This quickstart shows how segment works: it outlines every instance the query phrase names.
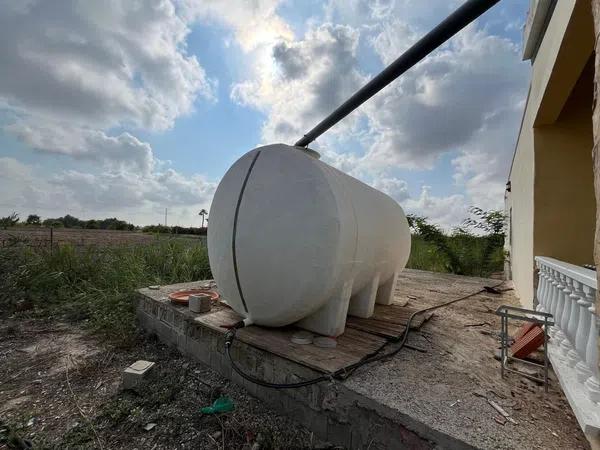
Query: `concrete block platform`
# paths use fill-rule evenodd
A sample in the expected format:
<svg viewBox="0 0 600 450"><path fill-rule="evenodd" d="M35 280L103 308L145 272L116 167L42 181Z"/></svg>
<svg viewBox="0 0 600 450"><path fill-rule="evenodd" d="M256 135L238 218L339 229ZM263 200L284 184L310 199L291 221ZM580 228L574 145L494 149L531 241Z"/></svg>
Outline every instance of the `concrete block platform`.
<svg viewBox="0 0 600 450"><path fill-rule="evenodd" d="M326 441L349 448L402 448L419 449L442 448L462 449L473 448L587 448L574 420L563 414L547 419L539 411L544 411L545 404L528 404L529 397L541 403L537 388L517 389L511 384L519 384L520 379L500 380L498 363L493 358L496 341L464 325L482 315L489 324L496 326L494 313L480 313L481 305L492 312L498 304L516 302L509 292L499 296L480 294L463 307L456 303L448 313L440 313L441 321L434 318L410 338L413 349L404 349L394 358L358 369L347 380L326 382L299 389L275 390L258 386L243 379L232 370L224 350L224 334L197 320L200 315L170 303L166 297L171 291L202 287L205 282L165 286L158 290L140 289L136 315L141 326L189 357L201 362L238 384L282 414L286 414ZM395 298L419 308L446 301L478 290L484 285L497 284L498 280L461 277L406 270L399 279ZM232 351L233 359L247 372L266 381L285 383L314 378L323 373L306 366L236 339ZM509 412L518 424L498 424L496 412L482 396L493 399ZM562 407L561 392L555 388L550 393ZM536 424L523 416L532 414L536 411ZM559 439L545 431L552 428ZM472 354L480 346L481 354ZM473 337L481 343L472 344Z"/></svg>

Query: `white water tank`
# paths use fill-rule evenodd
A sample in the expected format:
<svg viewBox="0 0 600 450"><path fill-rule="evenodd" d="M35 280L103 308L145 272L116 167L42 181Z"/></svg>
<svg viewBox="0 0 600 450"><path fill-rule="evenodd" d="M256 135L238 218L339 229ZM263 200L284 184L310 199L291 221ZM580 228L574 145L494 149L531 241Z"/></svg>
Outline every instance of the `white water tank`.
<svg viewBox="0 0 600 450"><path fill-rule="evenodd" d="M406 264L410 251L410 232L404 212L393 199L319 160L317 152L281 144L258 147L243 156L227 171L217 188L210 211L210 225L208 229L208 251L213 276L223 297L235 311L259 325L282 326L298 322L298 326L324 335L335 336L343 333L347 314L365 317L372 315L375 302L389 304L392 299L397 274Z"/></svg>

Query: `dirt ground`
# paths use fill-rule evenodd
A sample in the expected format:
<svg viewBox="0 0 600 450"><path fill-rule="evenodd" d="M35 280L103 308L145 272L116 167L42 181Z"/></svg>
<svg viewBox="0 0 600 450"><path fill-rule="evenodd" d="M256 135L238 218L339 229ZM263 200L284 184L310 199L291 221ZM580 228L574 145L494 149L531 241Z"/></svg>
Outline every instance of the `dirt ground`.
<svg viewBox="0 0 600 450"><path fill-rule="evenodd" d="M134 348L122 349L106 344L75 327L54 323L3 320L0 324L0 448L30 448L26 445L31 442L34 448L166 449L209 448L221 449L228 448L330 448L312 436L310 432L288 419L278 415L240 388L230 383L205 366L190 361L151 338L141 338ZM156 362L155 374L138 392L124 391L120 388L122 370L139 358ZM218 416L201 415L200 408L208 405L220 395L229 396L235 404L236 411Z"/></svg>
<svg viewBox="0 0 600 450"><path fill-rule="evenodd" d="M329 448L308 431L286 418L279 416L263 404L201 364L195 363L149 338L141 338L134 348L122 349L106 344L78 329L63 324L5 320L0 326L0 448L21 438L32 441L36 448L164 449L171 448ZM499 363L493 356L498 347L499 318L493 313L500 304L516 302L511 290L501 295L482 294L438 311L408 341L416 350L405 350L389 360L357 370L345 383L353 389L405 414L427 426L465 441L478 448L495 449L590 449L582 433L553 373L547 395L541 385L517 375L500 378ZM397 288L397 297L418 308L441 303L478 290L483 284L494 284L498 281L406 270ZM138 393L121 391L120 384L122 370L139 358L157 362L155 377ZM237 406L235 412L221 416L203 416L198 409L211 403L220 393L231 397ZM489 402L499 405L511 418L503 417Z"/></svg>
<svg viewBox="0 0 600 450"><path fill-rule="evenodd" d="M434 312L434 316L409 338L408 342L424 351L404 351L382 364L361 369L345 382L356 390L417 420L432 428L458 438L478 448L491 449L589 449L589 444L579 426L554 374L551 370L549 392L545 393L542 385L519 375L508 374L503 380L500 376L500 363L493 357L499 346L500 318L494 313L501 304L519 304L512 290L506 290L501 295L481 294ZM397 284L396 298L408 300L410 306L421 308L438 304L478 291L483 285L495 285L500 281L412 270L405 270ZM491 405L490 401L501 407L511 417L507 420ZM513 336L517 329L517 323L510 321L514 324L509 331ZM510 288L511 284L503 284L500 289Z"/></svg>

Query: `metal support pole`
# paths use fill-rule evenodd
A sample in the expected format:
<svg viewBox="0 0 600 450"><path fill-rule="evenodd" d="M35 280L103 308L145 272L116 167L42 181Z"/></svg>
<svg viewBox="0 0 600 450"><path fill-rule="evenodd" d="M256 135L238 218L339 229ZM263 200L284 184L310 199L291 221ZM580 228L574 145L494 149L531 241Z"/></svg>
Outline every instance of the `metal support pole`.
<svg viewBox="0 0 600 450"><path fill-rule="evenodd" d="M544 389L547 394L548 391L548 317L544 315Z"/></svg>
<svg viewBox="0 0 600 450"><path fill-rule="evenodd" d="M358 91L353 96L340 106L294 144L296 146L305 147L344 118L363 103L423 59L441 45L501 0L468 0L460 7L404 53Z"/></svg>
<svg viewBox="0 0 600 450"><path fill-rule="evenodd" d="M501 377L504 378L504 371L506 356L506 327L507 329L506 322L507 318L503 315L501 318Z"/></svg>

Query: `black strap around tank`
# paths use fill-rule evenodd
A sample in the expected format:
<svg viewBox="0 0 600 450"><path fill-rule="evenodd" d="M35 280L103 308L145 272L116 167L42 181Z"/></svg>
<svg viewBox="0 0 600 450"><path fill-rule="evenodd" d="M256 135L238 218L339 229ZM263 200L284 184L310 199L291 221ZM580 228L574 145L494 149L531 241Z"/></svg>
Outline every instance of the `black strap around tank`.
<svg viewBox="0 0 600 450"><path fill-rule="evenodd" d="M255 155L245 176L238 198L235 211L233 227L232 244L233 267L237 286L240 298L247 314L249 312L242 290L239 278L237 260L236 247L237 227L239 211L248 180L258 157L262 151L259 150Z"/></svg>

